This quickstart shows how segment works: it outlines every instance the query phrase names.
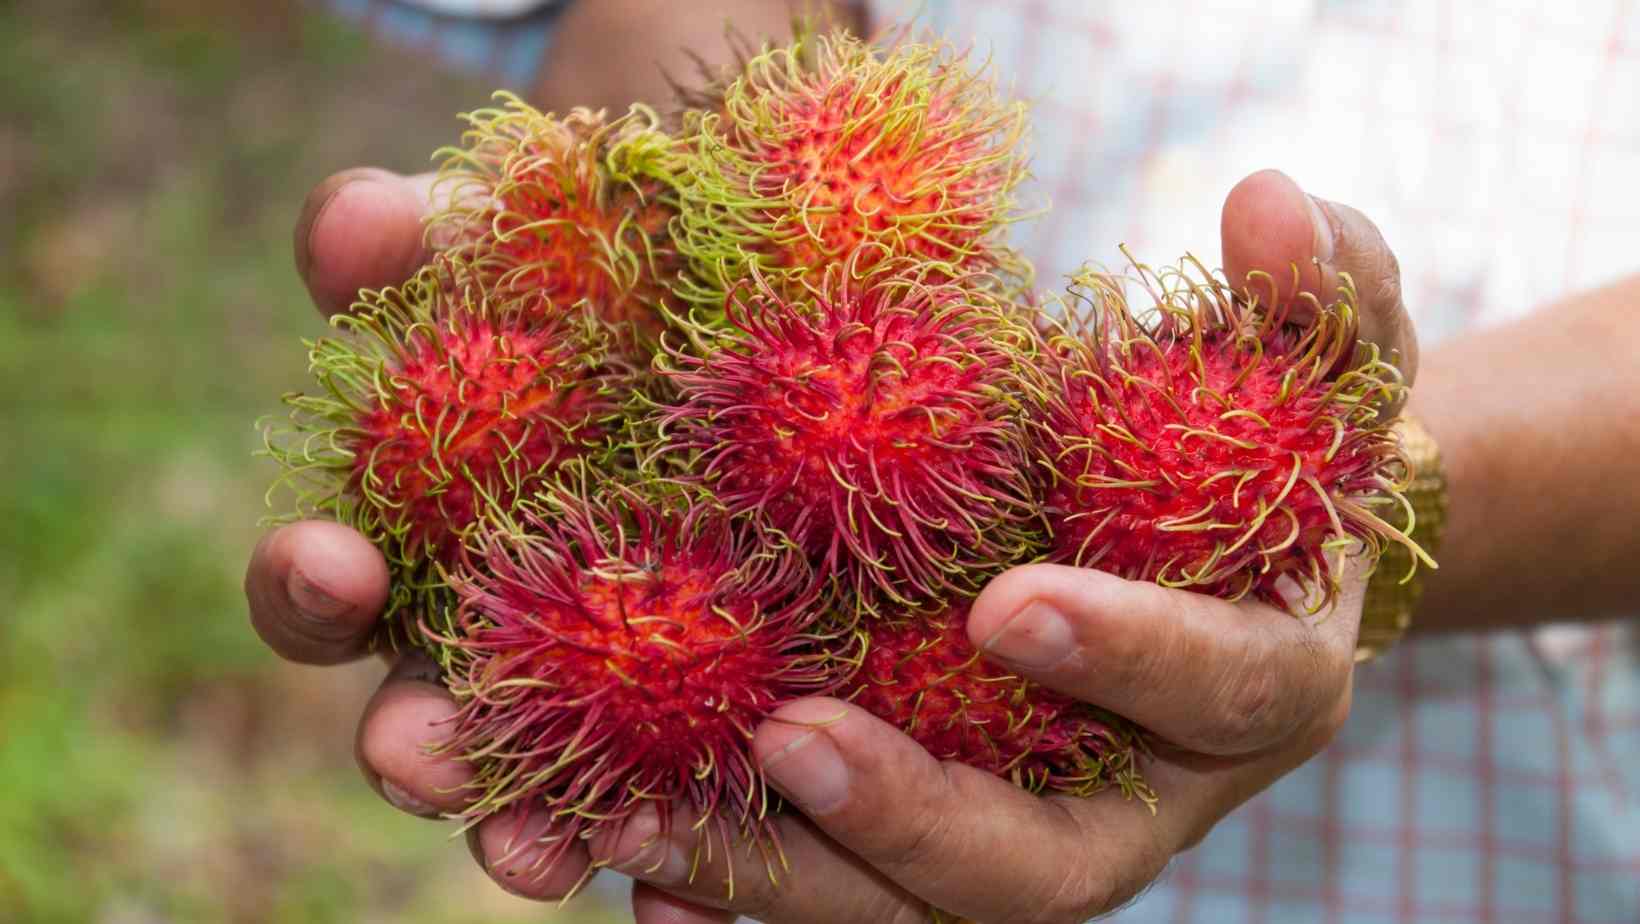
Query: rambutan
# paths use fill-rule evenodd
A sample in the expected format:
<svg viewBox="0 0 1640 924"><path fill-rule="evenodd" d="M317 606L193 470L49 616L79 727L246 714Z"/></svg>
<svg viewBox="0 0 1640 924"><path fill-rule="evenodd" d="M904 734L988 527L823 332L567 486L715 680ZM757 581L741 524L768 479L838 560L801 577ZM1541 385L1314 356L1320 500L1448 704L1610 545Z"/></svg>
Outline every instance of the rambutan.
<svg viewBox="0 0 1640 924"><path fill-rule="evenodd" d="M1336 598L1341 567L1327 557L1361 549L1372 561L1387 540L1417 548L1376 511L1399 504L1408 469L1382 406L1404 390L1398 372L1369 346L1358 346L1354 291L1346 280L1336 303L1324 306L1308 295L1272 306L1248 292L1237 293L1196 263L1173 269L1137 271L1156 304L1148 319L1129 307L1122 278L1091 271L1075 276L1069 320L1049 328L1032 381L1031 423L1046 515L1053 533L1050 559L1235 600L1247 595L1290 610L1317 610Z"/></svg>
<svg viewBox="0 0 1640 924"><path fill-rule="evenodd" d="M467 114L463 148L444 148L439 181L451 204L431 221L430 234L483 283L504 293L530 293L541 297L546 308L563 312L585 299L596 315L649 348L664 325L658 304L681 263L673 252L667 227L674 211L662 200L660 183L617 168L616 164L642 162L644 152L665 146L654 113L640 106L616 120L580 107L561 117L543 113L505 91L496 96L504 105Z"/></svg>
<svg viewBox="0 0 1640 924"><path fill-rule="evenodd" d="M452 580L461 602L449 630L427 629L444 656L450 689L462 703L446 749L474 763L472 819L505 810L544 810L556 819L554 840L542 854L546 868L576 839L621 824L645 803L659 803L662 826L670 824L672 805L685 805L700 814L702 837L715 832L724 847L744 839L763 847L766 860L777 856L767 815L772 800L750 753L750 735L769 711L800 696L833 692L844 673L818 643L811 614L817 588L803 555L749 518L734 518L703 495L672 491L663 496L593 479L578 464L555 486L497 516L478 538L475 556Z"/></svg>
<svg viewBox="0 0 1640 924"><path fill-rule="evenodd" d="M1143 746L1137 729L1126 720L1016 676L982 658L966 636L967 601L901 620L876 620L863 627L869 637L862 666L850 683L850 698L863 708L903 730L939 760L953 760L1008 778L1028 790L1088 795L1112 785L1153 805L1155 797L1140 775L1135 759Z"/></svg>
<svg viewBox="0 0 1640 924"><path fill-rule="evenodd" d="M973 272L1024 276L1029 270L999 243L999 230L1015 217L1012 193L1025 174L1023 105L1002 102L985 76L968 71L966 59L942 45L899 42L884 50L842 32L802 35L794 44L757 54L724 86L718 106L686 112L679 142L683 152L674 173L681 206L675 232L678 248L693 269L675 290L702 317L716 321L728 290L757 271L782 295L792 296L803 282L818 283L827 267L863 250L873 261L910 257L950 278L981 279Z"/></svg>
<svg viewBox="0 0 1640 924"><path fill-rule="evenodd" d="M634 374L610 353L607 327L585 312L545 312L532 295L505 300L467 288L454 289L441 269L429 266L402 287L363 292L353 312L336 316L333 324L354 335L310 341L310 367L323 393L286 395L292 418L287 429L268 432L268 446L299 491L299 515L328 515L359 530L385 553L396 577L389 612L439 589L438 567L451 565L487 502L505 505L529 494L569 458L604 457Z"/></svg>
<svg viewBox="0 0 1640 924"><path fill-rule="evenodd" d="M768 285L738 288L726 302L727 325L711 351L664 351L656 367L674 397L653 416L658 435L649 460L675 468L680 479L708 486L733 513L758 513L815 559L817 569L866 611L884 604L907 605L974 590L985 577L1025 554L1039 537L1014 397L1009 389L1031 337L1007 304L970 285L925 281L911 270L858 275L855 264L834 268L806 300L793 303Z"/></svg>

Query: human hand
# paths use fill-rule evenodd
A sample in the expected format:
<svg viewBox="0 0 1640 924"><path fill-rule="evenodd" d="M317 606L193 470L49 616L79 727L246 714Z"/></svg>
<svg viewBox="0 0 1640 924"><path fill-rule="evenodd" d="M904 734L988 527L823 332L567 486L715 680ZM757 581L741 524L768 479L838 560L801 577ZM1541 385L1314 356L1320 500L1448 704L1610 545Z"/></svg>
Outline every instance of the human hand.
<svg viewBox="0 0 1640 924"><path fill-rule="evenodd" d="M687 814L673 819L671 843L652 843L660 826L656 815L640 815L624 831L592 840L590 855L681 898L779 924L850 920L922 923L934 907L983 922L1071 922L1108 912L1141 891L1177 853L1197 843L1223 816L1322 749L1348 716L1364 567L1352 561L1336 604L1313 619L1301 620L1258 602L1235 603L1063 566L1033 565L996 579L972 606L968 633L976 646L1021 675L1133 719L1152 732L1155 752L1143 772L1162 800L1157 816L1110 793L1089 799L1032 796L982 771L932 758L909 738L850 704L822 699L788 705L757 730L753 746L771 784L803 812L776 821L790 871L773 880L741 868L731 901L724 896L731 869L719 850L691 871L693 839ZM1313 202L1288 177L1267 171L1239 183L1226 202L1222 227L1227 278L1240 285L1255 268L1290 288L1292 264L1300 267L1297 284L1325 303L1348 272L1359 291L1362 329L1410 380L1416 374L1417 346L1401 300L1396 262L1369 221L1347 206Z"/></svg>
<svg viewBox="0 0 1640 924"><path fill-rule="evenodd" d="M635 874L634 915L639 924L726 921L743 912L775 923L843 920L924 921L931 905L987 921L1079 921L1123 902L1154 878L1172 855L1196 842L1226 813L1321 748L1346 717L1362 582L1357 577L1315 627L1257 603L1234 604L1061 566L1030 566L1000 577L975 604L969 624L974 643L1026 676L1135 719L1157 735L1157 753L1145 773L1165 801L1157 818L1118 798L1037 798L980 771L936 761L898 731L852 707L828 699L793 703L758 730L754 745L772 783L807 813L777 819L791 873L774 880L742 861L732 899L724 888L732 856L717 850L691 873L694 843L688 824L674 825L676 843L651 843L659 818L641 814L620 832L577 844L546 877L533 874L531 847L511 842L518 823L530 836L549 833L548 819L494 817L469 836L476 858L504 889L536 899L560 898L597 866L610 865ZM305 522L275 530L257 547L246 580L254 626L273 649L291 660L332 664L364 653L387 592L386 565L363 537L336 524ZM1300 264L1318 297L1330 292L1339 272L1351 272L1362 295L1363 334L1398 355L1408 380L1416 371L1416 346L1401 305L1394 261L1368 221L1342 206L1322 205L1329 230L1317 233L1307 197L1281 175L1263 172L1238 185L1225 205L1224 262L1231 281L1244 280L1249 269ZM425 260L420 226L429 182L370 171L338 175L310 195L297 236L297 264L322 311L340 311L358 288L397 283ZM397 664L365 711L358 733L359 762L371 784L397 807L425 817L458 810L465 766L427 751L456 707L425 660L409 656ZM1045 610L1048 604L1064 617L1059 630L1037 624ZM1009 637L1030 643L1007 661Z"/></svg>
<svg viewBox="0 0 1640 924"><path fill-rule="evenodd" d="M259 636L280 656L299 663L331 665L361 658L370 650L389 591L389 572L383 556L363 535L337 523L304 520L268 532L253 552L244 584L252 622ZM431 174L409 177L369 168L344 171L326 179L308 195L296 225L295 264L319 311L328 317L346 310L360 288L380 288L401 283L432 257L423 230L435 178ZM455 712L455 702L439 681L437 668L422 655L411 653L399 657L365 709L356 734L356 755L368 782L392 805L413 814L430 818L464 808L457 789L470 777L465 765L452 758L431 756L428 748L443 738L442 722ZM513 886L518 871L492 861L502 853L491 826L479 825L469 837L481 859L490 844L488 868L505 887L534 898L561 895L574 882L538 881Z"/></svg>
<svg viewBox="0 0 1640 924"><path fill-rule="evenodd" d="M253 629L278 655L300 664L334 665L364 657L378 633L389 590L389 572L382 554L360 533L336 523L312 520L283 525L264 536L253 552L244 583ZM400 284L431 258L423 218L435 208L433 175L406 177L367 167L338 173L318 185L305 200L295 231L295 264L319 311L327 317L347 310L358 290ZM356 758L370 786L395 808L427 819L458 812L466 806L461 788L472 776L467 766L452 756L433 753L457 707L428 657L409 651L395 658L393 666L363 711L356 734ZM548 834L544 817L523 819L524 850L515 849L513 818L499 814L469 829L467 840L476 860L503 889L523 897L549 901L570 893L586 876L592 864L585 845L576 845L548 875L539 875L530 840ZM645 886L637 887L633 898L636 920L650 924L729 920L734 916L702 910Z"/></svg>

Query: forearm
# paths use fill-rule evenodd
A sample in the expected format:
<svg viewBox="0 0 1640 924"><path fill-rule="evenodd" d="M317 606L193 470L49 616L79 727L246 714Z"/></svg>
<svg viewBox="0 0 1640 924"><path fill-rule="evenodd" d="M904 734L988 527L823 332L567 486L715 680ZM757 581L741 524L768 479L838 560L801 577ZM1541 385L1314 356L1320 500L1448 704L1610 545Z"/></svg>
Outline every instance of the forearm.
<svg viewBox="0 0 1640 924"><path fill-rule="evenodd" d="M685 81L696 78L701 60L713 67L732 61L732 48L726 32L728 26L755 43L789 36L793 15L812 12L857 27L851 5L803 0L713 0L709 2L681 2L677 0L579 0L566 9L534 93L534 103L556 112L582 105L621 113L634 101L665 107L673 96L667 77Z"/></svg>
<svg viewBox="0 0 1640 924"><path fill-rule="evenodd" d="M1640 613L1640 360L1640 275L1547 307L1513 324L1455 340L1426 356L1411 404L1441 444L1449 476L1451 501L1445 539L1414 625L1426 630L1496 628L1563 619L1600 619Z"/></svg>

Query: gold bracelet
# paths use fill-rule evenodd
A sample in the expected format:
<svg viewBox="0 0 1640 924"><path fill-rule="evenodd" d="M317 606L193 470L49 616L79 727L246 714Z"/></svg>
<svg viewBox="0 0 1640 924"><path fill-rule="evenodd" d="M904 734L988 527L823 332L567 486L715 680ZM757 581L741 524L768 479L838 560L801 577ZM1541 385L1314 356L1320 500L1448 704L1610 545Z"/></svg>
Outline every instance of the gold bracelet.
<svg viewBox="0 0 1640 924"><path fill-rule="evenodd" d="M1413 552L1400 543L1388 543L1367 583L1355 656L1357 662L1369 661L1396 643L1410 626L1412 616L1424 591L1427 568L1420 567L1408 577L1414 566ZM1445 524L1448 501L1446 476L1437 442L1418 419L1403 413L1396 425L1409 466L1408 486L1404 493L1412 509L1413 525L1409 538L1433 557L1436 553ZM1401 508L1385 519L1399 529L1406 529L1407 512Z"/></svg>

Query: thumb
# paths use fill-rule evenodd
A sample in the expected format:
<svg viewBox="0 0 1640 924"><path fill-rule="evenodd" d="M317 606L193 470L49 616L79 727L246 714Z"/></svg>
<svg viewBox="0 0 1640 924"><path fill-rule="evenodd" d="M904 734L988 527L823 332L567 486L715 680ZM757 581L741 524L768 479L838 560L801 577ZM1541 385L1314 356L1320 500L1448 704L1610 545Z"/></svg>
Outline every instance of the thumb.
<svg viewBox="0 0 1640 924"><path fill-rule="evenodd" d="M1232 189L1224 204L1221 220L1222 258L1227 279L1235 287L1251 286L1255 294L1268 291L1269 282L1259 279L1249 282L1249 273L1266 272L1278 286L1276 297L1283 300L1306 291L1325 304L1334 299L1346 273L1352 280L1358 296L1361 339L1379 346L1380 354L1398 368L1409 386L1417 373L1418 347L1415 332L1403 302L1399 263L1374 223L1356 209L1308 195L1291 178L1276 170L1264 170L1245 178ZM1296 286L1292 271L1294 264L1299 270Z"/></svg>
<svg viewBox="0 0 1640 924"><path fill-rule="evenodd" d="M294 252L297 269L316 305L327 317L347 310L361 289L400 285L430 258L423 219L434 206L432 199L434 175L403 176L374 168L355 168L332 175L312 190L303 204L294 233Z"/></svg>

